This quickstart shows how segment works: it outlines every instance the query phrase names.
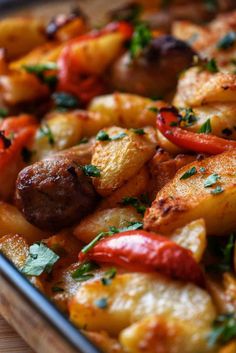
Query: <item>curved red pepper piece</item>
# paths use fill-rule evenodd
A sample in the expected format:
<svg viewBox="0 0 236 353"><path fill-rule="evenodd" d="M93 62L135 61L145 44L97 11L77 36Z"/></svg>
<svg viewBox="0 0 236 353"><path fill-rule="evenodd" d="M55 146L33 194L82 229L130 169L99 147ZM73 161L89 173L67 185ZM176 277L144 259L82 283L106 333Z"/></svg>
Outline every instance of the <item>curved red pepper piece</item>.
<svg viewBox="0 0 236 353"><path fill-rule="evenodd" d="M88 259L98 262L115 264L127 269L134 271L148 272L155 271L159 271L171 277L187 281L193 282L200 286L204 286L204 279L202 271L199 265L194 259L191 252L162 236L141 230L137 230L133 231L129 231L117 234L103 239L86 253L80 252L79 257L81 261Z"/></svg>
<svg viewBox="0 0 236 353"><path fill-rule="evenodd" d="M182 148L194 151L198 153L219 154L232 149L236 149L236 141L223 139L216 136L200 133L196 133L189 131L183 129L175 125L179 122L178 118L179 116L177 110L174 108L161 108L158 114L157 119L157 127L166 138L173 143L178 146Z"/></svg>
<svg viewBox="0 0 236 353"><path fill-rule="evenodd" d="M124 36L124 40L131 38L133 31L133 27L129 23L120 21L122 22L109 23L106 27L98 31L94 30L86 34L80 36L71 40L65 47L62 52L58 61L59 71L59 79L58 90L69 92L73 94L79 98L82 102L87 103L94 97L103 93L104 93L105 89L104 85L100 77L92 76L85 77L81 78L77 68L77 63L74 59L73 55L71 55L72 51L72 46L79 42L86 41L100 37L100 36L114 32L120 32Z"/></svg>

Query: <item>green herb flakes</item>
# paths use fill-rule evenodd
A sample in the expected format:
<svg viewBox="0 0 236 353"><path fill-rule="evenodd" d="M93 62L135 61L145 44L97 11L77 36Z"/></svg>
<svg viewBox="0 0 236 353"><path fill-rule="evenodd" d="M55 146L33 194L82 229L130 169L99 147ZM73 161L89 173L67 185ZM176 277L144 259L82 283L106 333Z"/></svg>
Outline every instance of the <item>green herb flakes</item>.
<svg viewBox="0 0 236 353"><path fill-rule="evenodd" d="M23 274L30 276L38 276L42 274L43 272L50 273L54 264L59 260L59 256L41 242L42 243L36 243L30 246L29 251L29 256L28 256L24 266L21 270Z"/></svg>
<svg viewBox="0 0 236 353"><path fill-rule="evenodd" d="M185 172L180 178L180 180L184 180L189 178L196 174L197 172L197 171L196 167L192 167L192 168Z"/></svg>
<svg viewBox="0 0 236 353"><path fill-rule="evenodd" d="M101 309L106 309L108 307L108 303L107 298L103 297L99 299L94 302L97 307Z"/></svg>
<svg viewBox="0 0 236 353"><path fill-rule="evenodd" d="M213 58L209 60L203 65L203 67L204 69L212 73L216 73L219 72L219 69L215 59Z"/></svg>
<svg viewBox="0 0 236 353"><path fill-rule="evenodd" d="M199 133L203 133L207 134L212 132L211 123L210 118L209 120L208 118L204 124L203 123L199 130Z"/></svg>
<svg viewBox="0 0 236 353"><path fill-rule="evenodd" d="M210 347L212 347L216 344L225 344L231 340L236 337L236 318L234 313L228 313L230 314L225 314L219 315L213 323L212 331L211 332L208 338L208 343Z"/></svg>
<svg viewBox="0 0 236 353"><path fill-rule="evenodd" d="M133 206L137 211L139 213L143 215L145 215L144 214L146 210L146 206L142 204L140 200L136 197L125 197L124 199L123 197L121 204L124 205L129 206Z"/></svg>
<svg viewBox="0 0 236 353"><path fill-rule="evenodd" d="M225 190L220 186L216 186L216 188L211 191L211 194L216 195L221 193Z"/></svg>
<svg viewBox="0 0 236 353"><path fill-rule="evenodd" d="M116 268L111 268L105 272L104 277L101 278L101 280L102 284L106 286L111 284L113 278L115 278L117 272Z"/></svg>
<svg viewBox="0 0 236 353"><path fill-rule="evenodd" d="M90 271L92 271L98 268L98 267L99 266L92 262L86 262L82 264L71 274L71 276L75 281L80 282L86 281L94 277L94 274Z"/></svg>
<svg viewBox="0 0 236 353"><path fill-rule="evenodd" d="M127 137L127 134L123 132L119 133L115 135L114 135L109 139L112 140L118 140L124 138L126 135Z"/></svg>
<svg viewBox="0 0 236 353"><path fill-rule="evenodd" d="M205 180L204 185L205 188L209 187L217 183L217 181L221 178L218 174L214 173L215 174L212 174Z"/></svg>
<svg viewBox="0 0 236 353"><path fill-rule="evenodd" d="M96 166L92 165L84 165L86 166L82 166L82 169L84 173L86 176L95 177L100 177L101 175L100 171Z"/></svg>
<svg viewBox="0 0 236 353"><path fill-rule="evenodd" d="M51 129L48 124L45 124L41 126L39 130L40 136L40 137L44 136L47 137L48 141L50 145L54 145L55 144L55 140L52 132Z"/></svg>
<svg viewBox="0 0 236 353"><path fill-rule="evenodd" d="M156 107L152 106L147 108L149 109L148 110L152 112L157 114L159 111L160 110Z"/></svg>
<svg viewBox="0 0 236 353"><path fill-rule="evenodd" d="M103 130L100 130L97 135L96 138L96 140L103 141L110 141L110 137L109 137L108 133Z"/></svg>
<svg viewBox="0 0 236 353"><path fill-rule="evenodd" d="M8 116L9 113L7 109L5 108L0 108L0 118L4 118Z"/></svg>
<svg viewBox="0 0 236 353"><path fill-rule="evenodd" d="M131 131L138 135L144 135L145 133L144 129L140 128L134 128L130 129Z"/></svg>
<svg viewBox="0 0 236 353"><path fill-rule="evenodd" d="M78 98L68 93L64 92L55 92L52 96L52 98L55 104L56 108L61 109L73 109L78 108L80 104Z"/></svg>
<svg viewBox="0 0 236 353"><path fill-rule="evenodd" d="M236 32L234 31L230 31L222 38L220 40L217 44L217 48L221 50L225 50L230 48L235 44L236 40Z"/></svg>
<svg viewBox="0 0 236 353"><path fill-rule="evenodd" d="M130 54L132 59L137 58L141 53L149 44L152 38L151 30L149 28L145 23L140 23L135 27L134 32L131 41L129 51L130 49Z"/></svg>

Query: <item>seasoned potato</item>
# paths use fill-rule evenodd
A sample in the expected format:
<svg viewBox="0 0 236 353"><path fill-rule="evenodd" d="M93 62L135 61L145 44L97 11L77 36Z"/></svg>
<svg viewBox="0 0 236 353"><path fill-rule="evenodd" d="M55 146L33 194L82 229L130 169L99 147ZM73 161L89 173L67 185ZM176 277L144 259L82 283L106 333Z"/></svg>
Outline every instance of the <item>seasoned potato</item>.
<svg viewBox="0 0 236 353"><path fill-rule="evenodd" d="M98 178L94 178L93 182L97 192L103 196L107 196L120 187L131 178L136 175L145 163L152 157L155 152L156 145L149 133L145 133L144 135L139 135L132 131L114 127L106 130L106 131L110 137L115 136L122 133L125 134L122 138L110 141L97 141L92 159L92 164L98 167L101 172L101 176Z"/></svg>
<svg viewBox="0 0 236 353"><path fill-rule="evenodd" d="M213 157L208 158L202 161L196 161L180 169L175 176L174 179L161 189L151 207L146 212L144 219L144 223L145 229L162 233L163 234L169 234L177 228L182 226L191 221L202 217L206 223L207 234L212 235L224 235L234 231L236 224L235 211L236 213L236 176L235 172L236 164L236 151L232 150ZM190 177L181 180L181 177L192 168L196 167L196 173ZM207 187L204 183L210 175L213 179L213 183Z"/></svg>
<svg viewBox="0 0 236 353"><path fill-rule="evenodd" d="M181 352L188 353L197 353L202 352L206 353L211 352L216 352L216 348L209 348L206 337L209 332L209 329L196 329L195 325L191 325L185 322L184 318L180 319L173 318L171 314L165 315L152 315L142 319L122 331L120 335L120 340L125 351L132 353L177 353Z"/></svg>
<svg viewBox="0 0 236 353"><path fill-rule="evenodd" d="M4 254L13 262L16 267L21 268L24 264L28 255L29 249L29 247L26 241L22 236L16 234L14 235L7 235L0 238L0 251Z"/></svg>
<svg viewBox="0 0 236 353"><path fill-rule="evenodd" d="M134 197L138 196L147 192L150 180L146 165L138 172L139 173L127 181L124 185L119 188L106 198L102 200L99 206L99 209L117 207L123 199L123 198L128 197Z"/></svg>
<svg viewBox="0 0 236 353"><path fill-rule="evenodd" d="M147 126L156 126L156 114L155 110L149 108L161 108L167 104L162 101L153 101L150 99L139 96L138 95L122 93L113 93L115 94L106 95L94 98L91 102L88 108L90 112L98 112L105 116L109 117L112 122L113 120L113 125L121 126L128 128L137 128Z"/></svg>
<svg viewBox="0 0 236 353"><path fill-rule="evenodd" d="M19 103L26 102L38 99L47 96L49 93L48 86L41 84L39 80L33 75L23 71L21 72L13 72L8 75L4 75L0 76L0 89L3 99L6 103L10 105L14 105Z"/></svg>
<svg viewBox="0 0 236 353"><path fill-rule="evenodd" d="M46 238L47 234L30 224L26 220L21 213L15 206L2 202L0 202L0 238L5 235L11 234L12 235L18 234L24 237L28 243L32 243L36 241L41 239Z"/></svg>
<svg viewBox="0 0 236 353"><path fill-rule="evenodd" d="M8 58L11 60L25 54L29 51L38 46L46 42L46 35L45 35L42 22L36 19L19 17L12 18L8 18L0 21L0 47L6 49Z"/></svg>
<svg viewBox="0 0 236 353"><path fill-rule="evenodd" d="M117 274L110 285L104 286L101 281L97 279L82 283L69 305L70 317L73 323L82 328L86 324L87 329L96 331L105 330L112 335L117 335L123 329L127 327L131 324L149 315L162 315L171 314L176 319L184 319L186 323L191 324L197 329L209 327L215 316L215 310L208 293L192 284L186 284L171 280L161 275L156 274L127 273L129 274ZM99 307L99 301L103 298L106 304L105 307Z"/></svg>
<svg viewBox="0 0 236 353"><path fill-rule="evenodd" d="M227 345L220 349L218 353L235 353L236 349L236 340L232 340L234 341L229 342Z"/></svg>
<svg viewBox="0 0 236 353"><path fill-rule="evenodd" d="M142 220L141 215L137 213L135 209L131 207L125 207L121 208L111 208L103 210L98 210L93 213L82 220L79 224L74 230L73 234L80 240L86 243L88 243L97 235L101 232L109 231L109 227L115 226L117 228L127 227L129 224L129 222L137 222Z"/></svg>
<svg viewBox="0 0 236 353"><path fill-rule="evenodd" d="M185 226L185 227L175 230L173 234L172 233L170 237L167 237L181 246L190 250L193 254L193 256L197 262L200 262L202 258L204 252L206 248L207 243L206 238L206 230L205 223L203 219L199 219L194 221L193 221Z"/></svg>
<svg viewBox="0 0 236 353"><path fill-rule="evenodd" d="M125 353L125 352L122 348L117 339L112 338L108 336L105 332L99 332L83 331L84 334L97 346L105 353Z"/></svg>
<svg viewBox="0 0 236 353"><path fill-rule="evenodd" d="M34 145L32 149L35 153L34 154L34 161L40 160L47 157L51 154L61 150L63 150L73 146L77 144L81 138L81 127L80 120L74 115L69 113L65 114L57 112L48 115L46 120L42 124L38 130L36 134ZM43 133L43 131L47 131L51 131L53 137L53 141L51 141L46 133Z"/></svg>

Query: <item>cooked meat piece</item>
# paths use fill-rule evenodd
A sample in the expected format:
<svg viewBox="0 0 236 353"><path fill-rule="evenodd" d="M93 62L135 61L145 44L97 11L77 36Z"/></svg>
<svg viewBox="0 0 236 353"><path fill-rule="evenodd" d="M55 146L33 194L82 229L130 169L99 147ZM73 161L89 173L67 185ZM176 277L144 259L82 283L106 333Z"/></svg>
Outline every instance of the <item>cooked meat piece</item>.
<svg viewBox="0 0 236 353"><path fill-rule="evenodd" d="M27 167L20 172L16 184L16 203L23 213L28 221L33 224L42 229L54 231L70 226L75 222L77 222L91 211L93 210L96 205L97 196L89 177L85 175L80 164L80 158L72 155L74 154L59 154L51 158L40 161L32 165Z"/></svg>
<svg viewBox="0 0 236 353"><path fill-rule="evenodd" d="M126 52L116 61L111 70L111 83L115 89L146 96L163 96L175 87L179 73L190 66L191 66L195 53L188 44L169 35L163 35L152 40L149 46L136 58L132 59L130 53Z"/></svg>

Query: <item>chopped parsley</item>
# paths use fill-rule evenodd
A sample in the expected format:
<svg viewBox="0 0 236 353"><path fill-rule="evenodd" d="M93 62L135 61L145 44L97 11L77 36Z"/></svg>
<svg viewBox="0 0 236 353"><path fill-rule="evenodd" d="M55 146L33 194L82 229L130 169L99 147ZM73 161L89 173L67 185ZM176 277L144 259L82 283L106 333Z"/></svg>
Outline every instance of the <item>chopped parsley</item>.
<svg viewBox="0 0 236 353"><path fill-rule="evenodd" d="M215 185L220 178L221 178L218 174L214 173L215 174L212 174L205 180L204 185L205 188L210 187L213 185Z"/></svg>
<svg viewBox="0 0 236 353"><path fill-rule="evenodd" d="M54 135L53 134L51 130L51 129L48 124L45 124L41 126L39 131L40 133L40 137L43 136L47 137L49 144L53 146L55 143Z"/></svg>
<svg viewBox="0 0 236 353"><path fill-rule="evenodd" d="M187 171L180 177L180 180L184 180L189 178L196 174L197 172L196 166L195 168L194 166L192 167Z"/></svg>
<svg viewBox="0 0 236 353"><path fill-rule="evenodd" d="M92 271L98 268L98 267L99 266L92 262L86 262L82 264L71 274L71 276L75 281L80 282L86 281L94 277L94 274L90 271Z"/></svg>
<svg viewBox="0 0 236 353"><path fill-rule="evenodd" d="M131 131L138 135L144 135L145 133L144 129L140 128L134 128L130 129Z"/></svg>
<svg viewBox="0 0 236 353"><path fill-rule="evenodd" d="M205 69L210 72L212 73L216 73L219 72L218 66L215 59L213 58L209 60L203 65L204 69Z"/></svg>
<svg viewBox="0 0 236 353"><path fill-rule="evenodd" d="M200 167L199 170L201 173L205 173L206 172L206 168L204 167Z"/></svg>
<svg viewBox="0 0 236 353"><path fill-rule="evenodd" d="M54 286L51 288L52 292L56 293L63 292L64 292L64 289L61 287L57 286Z"/></svg>
<svg viewBox="0 0 236 353"><path fill-rule="evenodd" d="M133 206L139 214L140 212L143 216L146 210L146 206L142 204L142 202L136 197L124 197L121 202L122 205L131 206Z"/></svg>
<svg viewBox="0 0 236 353"><path fill-rule="evenodd" d="M217 48L221 50L225 50L230 48L235 44L236 40L236 32L234 31L230 31L222 38L220 40L217 44Z"/></svg>
<svg viewBox="0 0 236 353"><path fill-rule="evenodd" d="M122 132L120 133L119 133L115 135L110 138L112 140L116 140L124 138L126 135L127 137L127 134L123 132Z"/></svg>
<svg viewBox="0 0 236 353"><path fill-rule="evenodd" d="M106 309L108 307L108 303L107 298L103 297L95 301L95 305L99 308L102 309Z"/></svg>
<svg viewBox="0 0 236 353"><path fill-rule="evenodd" d="M216 344L225 344L231 340L236 337L236 318L234 313L226 313L228 314L224 314L220 315L214 320L212 330L208 338L208 343L210 347L212 347Z"/></svg>
<svg viewBox="0 0 236 353"><path fill-rule="evenodd" d="M212 190L211 189L211 194L216 195L221 193L225 190L220 186L216 186L216 188Z"/></svg>
<svg viewBox="0 0 236 353"><path fill-rule="evenodd" d="M32 65L23 65L23 67L27 72L35 75L38 79L52 88L55 87L55 86L57 82L57 77L54 75L49 75L51 76L46 75L46 72L49 71L53 70L57 70L58 68L57 64L53 62L47 62L47 63Z"/></svg>
<svg viewBox="0 0 236 353"><path fill-rule="evenodd" d="M225 243L225 239L209 239L209 244L208 244L210 252L216 258L215 262L207 266L206 269L209 271L213 271L214 273L217 271L224 272L228 272L232 271L234 266L233 262L234 256L234 249L236 238L235 234L231 234L228 238L226 242ZM221 243L224 242L223 244Z"/></svg>
<svg viewBox="0 0 236 353"><path fill-rule="evenodd" d="M5 118L8 114L8 110L5 108L0 108L0 118Z"/></svg>
<svg viewBox="0 0 236 353"><path fill-rule="evenodd" d="M78 108L80 104L78 98L68 93L64 92L55 92L52 96L52 98L54 102L57 109L71 109Z"/></svg>
<svg viewBox="0 0 236 353"><path fill-rule="evenodd" d="M101 172L100 171L96 166L92 165L84 165L86 166L82 166L82 169L84 173L86 176L95 177L99 177L101 176Z"/></svg>
<svg viewBox="0 0 236 353"><path fill-rule="evenodd" d="M210 119L207 119L205 123L203 123L199 130L199 133L203 133L207 134L212 132L211 123Z"/></svg>
<svg viewBox="0 0 236 353"><path fill-rule="evenodd" d="M97 135L96 138L96 140L103 141L110 141L110 138L107 132L103 130L100 130Z"/></svg>
<svg viewBox="0 0 236 353"><path fill-rule="evenodd" d="M129 49L130 50L130 54L132 59L137 58L145 48L149 45L152 38L152 34L150 29L147 24L143 23L139 23L139 24L135 26L133 35L131 41Z"/></svg>
<svg viewBox="0 0 236 353"><path fill-rule="evenodd" d="M42 274L43 272L50 273L52 269L54 264L59 260L59 256L49 248L46 246L41 242L42 243L36 243L30 246L29 250L29 254L24 265L22 269L22 273L29 276L38 276Z"/></svg>
<svg viewBox="0 0 236 353"><path fill-rule="evenodd" d="M184 115L182 115L181 119L181 123L186 127L188 127L194 125L194 124L197 120L197 118L194 114L192 108L182 108L181 111L182 113L183 111Z"/></svg>
<svg viewBox="0 0 236 353"><path fill-rule="evenodd" d="M112 280L116 276L117 272L116 268L111 268L105 272L104 277L101 278L101 280L102 284L106 286L111 284Z"/></svg>
<svg viewBox="0 0 236 353"><path fill-rule="evenodd" d="M88 244L81 250L83 252L81 253L86 253L92 249L100 240L106 237L111 236L117 233L133 230L140 229L143 227L143 223L139 222L130 222L130 224L126 227L123 228L109 227L109 231L100 233Z"/></svg>
<svg viewBox="0 0 236 353"><path fill-rule="evenodd" d="M156 107L152 106L148 108L148 110L154 113L158 113L159 111L160 110Z"/></svg>

